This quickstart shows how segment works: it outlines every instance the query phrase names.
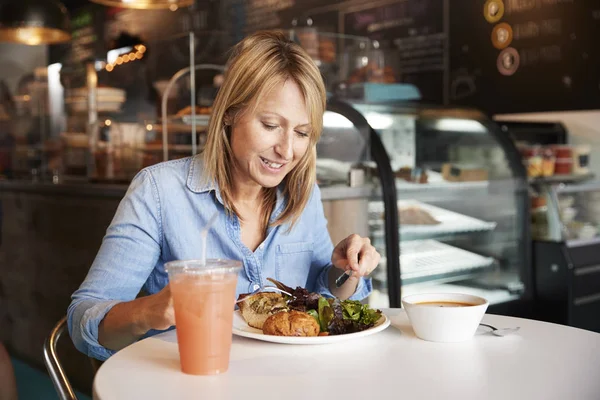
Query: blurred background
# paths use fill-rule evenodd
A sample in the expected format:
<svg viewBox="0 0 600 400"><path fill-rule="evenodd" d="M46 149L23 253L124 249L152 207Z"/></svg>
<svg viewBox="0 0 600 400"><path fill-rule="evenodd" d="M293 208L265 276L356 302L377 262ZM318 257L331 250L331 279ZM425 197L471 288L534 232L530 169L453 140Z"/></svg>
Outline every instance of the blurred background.
<svg viewBox="0 0 600 400"><path fill-rule="evenodd" d="M259 29L280 29L305 48L322 71L330 99L318 152L317 175L333 241L355 232L370 237L384 258L373 279L374 293L365 301L375 307L399 307L402 295L430 291L459 291L487 297L492 313L538 319L600 332L600 110L600 2L581 0L83 0L0 0L0 344L0 397L34 399L57 398L43 359L43 346L53 327L66 313L71 294L84 279L128 183L140 169L167 160L185 157L201 152L214 99L222 80L229 49L246 35ZM80 398L90 397L94 365L75 350L65 335L59 346L59 355Z"/></svg>

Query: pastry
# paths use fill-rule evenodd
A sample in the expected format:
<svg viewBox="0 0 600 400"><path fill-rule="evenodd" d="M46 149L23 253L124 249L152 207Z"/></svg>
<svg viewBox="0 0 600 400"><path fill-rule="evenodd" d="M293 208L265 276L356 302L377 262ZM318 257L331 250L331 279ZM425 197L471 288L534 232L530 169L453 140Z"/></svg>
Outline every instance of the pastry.
<svg viewBox="0 0 600 400"><path fill-rule="evenodd" d="M318 336L320 332L320 328L315 318L307 313L298 311L292 311L288 312L279 312L268 317L264 323L263 328L263 333L267 335L284 336Z"/></svg>
<svg viewBox="0 0 600 400"><path fill-rule="evenodd" d="M440 224L440 221L436 220L431 214L424 210L418 207L414 206L410 206L408 207L403 207L399 209L400 224L405 225L435 225Z"/></svg>
<svg viewBox="0 0 600 400"><path fill-rule="evenodd" d="M247 301L241 301L238 305L245 321L252 327L259 329L263 329L263 325L268 317L283 310L287 310L287 305L285 299L280 293L265 292L252 295L244 294L239 296L238 300L248 297Z"/></svg>

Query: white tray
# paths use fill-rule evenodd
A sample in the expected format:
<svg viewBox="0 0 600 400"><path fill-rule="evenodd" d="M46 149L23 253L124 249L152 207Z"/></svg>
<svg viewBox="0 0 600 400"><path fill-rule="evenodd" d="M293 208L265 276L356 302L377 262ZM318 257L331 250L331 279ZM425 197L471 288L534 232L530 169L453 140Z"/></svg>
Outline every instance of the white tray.
<svg viewBox="0 0 600 400"><path fill-rule="evenodd" d="M442 279L451 277L462 276L476 272L481 269L487 268L494 265L495 259L491 257L486 257L452 246L433 240L418 240L416 241L402 242L400 245L400 259L401 277L404 284L411 283L408 281L423 280L429 280L422 278ZM385 258L382 258L381 263L386 263Z"/></svg>
<svg viewBox="0 0 600 400"><path fill-rule="evenodd" d="M420 208L427 212L440 223L435 225L406 225L400 224L400 239L407 240L424 239L456 233L480 232L494 230L497 224L494 222L488 222L447 210L414 200L399 200L397 203L398 208L413 206ZM383 237L384 233L383 229L376 229L379 227L383 228L383 202L369 202L369 221L372 231L371 235L376 238Z"/></svg>

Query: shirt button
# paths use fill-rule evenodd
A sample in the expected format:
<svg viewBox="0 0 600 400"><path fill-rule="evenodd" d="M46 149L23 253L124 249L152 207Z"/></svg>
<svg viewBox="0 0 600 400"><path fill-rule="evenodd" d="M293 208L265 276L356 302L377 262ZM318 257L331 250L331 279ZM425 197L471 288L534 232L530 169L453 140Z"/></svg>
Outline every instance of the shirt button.
<svg viewBox="0 0 600 400"><path fill-rule="evenodd" d="M253 290L258 290L260 287L260 285L256 284L253 286Z"/></svg>
<svg viewBox="0 0 600 400"><path fill-rule="evenodd" d="M259 245L259 249L262 249L260 250L264 249L264 243Z"/></svg>

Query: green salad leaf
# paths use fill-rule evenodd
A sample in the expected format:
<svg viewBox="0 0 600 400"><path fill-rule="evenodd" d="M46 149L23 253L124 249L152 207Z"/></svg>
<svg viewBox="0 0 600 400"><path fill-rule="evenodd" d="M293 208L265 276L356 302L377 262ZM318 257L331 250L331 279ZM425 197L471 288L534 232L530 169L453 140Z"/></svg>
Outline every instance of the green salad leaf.
<svg viewBox="0 0 600 400"><path fill-rule="evenodd" d="M327 299L321 296L318 301L318 313L320 328L322 332L328 332L328 327L334 317L334 313Z"/></svg>
<svg viewBox="0 0 600 400"><path fill-rule="evenodd" d="M360 325L371 326L378 321L381 316L381 311L370 308L369 305L360 303L359 301L351 300L345 300L341 302L343 317L345 320L349 320L355 323Z"/></svg>
<svg viewBox="0 0 600 400"><path fill-rule="evenodd" d="M313 309L308 310L306 312L310 315L320 324L319 316L317 311Z"/></svg>

